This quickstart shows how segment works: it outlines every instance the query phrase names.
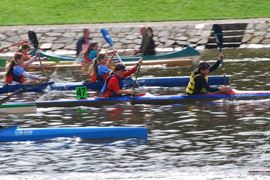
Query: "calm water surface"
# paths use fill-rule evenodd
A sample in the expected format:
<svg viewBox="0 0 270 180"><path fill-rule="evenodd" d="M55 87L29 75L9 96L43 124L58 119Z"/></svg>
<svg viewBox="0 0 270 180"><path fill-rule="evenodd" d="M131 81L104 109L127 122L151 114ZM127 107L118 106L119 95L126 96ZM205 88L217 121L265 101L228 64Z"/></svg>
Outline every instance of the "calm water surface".
<svg viewBox="0 0 270 180"><path fill-rule="evenodd" d="M149 137L147 142L128 140L124 140L113 142L86 142L79 139L58 139L42 142L0 143L0 179L9 178L8 174L12 174L14 178L21 176L30 179L94 179L113 178L118 179L141 178L158 179L156 178L173 179L183 178L192 179L225 178L253 178L266 179L266 176L255 176L248 174L249 170L260 168L270 168L270 138L270 97L269 99L237 101L222 100L207 102L198 102L194 101L189 103L163 106L153 105L137 105L121 104L99 108L78 107L74 108L61 108L39 109L37 113L31 114L18 114L0 115L2 125L18 124L23 127L50 127L73 126L145 126L149 128ZM231 87L241 90L270 90L270 61L261 62L225 62L225 69L219 69L213 74L224 74L231 75ZM140 76L155 76L188 75L192 68L157 68L153 69L143 69ZM29 93L19 96L12 100L22 99L27 100L36 99L43 100L75 96L73 92L51 92L44 94ZM79 81L79 72L53 72L52 77L57 81ZM183 92L184 88L143 88L154 94L175 94Z"/></svg>

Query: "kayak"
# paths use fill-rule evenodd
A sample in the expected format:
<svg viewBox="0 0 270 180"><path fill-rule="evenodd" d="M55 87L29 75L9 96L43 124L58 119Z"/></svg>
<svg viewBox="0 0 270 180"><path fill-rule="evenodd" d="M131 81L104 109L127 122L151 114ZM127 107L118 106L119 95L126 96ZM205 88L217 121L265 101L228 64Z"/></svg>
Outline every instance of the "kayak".
<svg viewBox="0 0 270 180"><path fill-rule="evenodd" d="M5 85L1 87L0 88L0 94L8 93L18 91L16 90L23 89L24 92L42 92L49 86L55 83L53 82L46 82L48 83L44 83L35 85L23 85L19 84L15 85Z"/></svg>
<svg viewBox="0 0 270 180"><path fill-rule="evenodd" d="M118 103L144 104L155 104L159 105L168 104L176 104L188 102L207 100L207 101L211 100L222 99L235 100L233 99L239 100L252 99L261 98L265 98L270 97L270 91L241 91L232 89L227 92L212 93L199 95L188 95L184 94L176 95L160 95L156 96L156 95L147 94L140 96L126 96L114 97L110 98L96 97L85 99L78 100L76 99L65 99L45 101L23 102L3 103L5 104L0 105L0 109L4 109L8 110L8 106L19 106L21 107L25 105L29 105L36 106L37 108L60 107L73 107L80 106L99 107L107 105L114 105Z"/></svg>
<svg viewBox="0 0 270 180"><path fill-rule="evenodd" d="M66 90L75 90L77 86L78 87L81 86L85 86L90 90L99 90L102 88L103 84L102 82L97 82L93 83L89 82L78 82L58 83L50 82L48 83L36 85L4 85L4 86L0 88L0 94L17 91L18 90L22 88L23 90L24 88L26 92L41 92L45 90L48 86L51 90L59 90L57 91ZM138 78L137 85L136 84L137 87L146 86L151 86L172 87L176 87L187 86L187 85L189 81L189 76L176 76L174 77L158 77L142 78ZM225 85L229 84L229 77L225 76L209 76L209 80L208 80L210 85ZM130 78L129 78L124 81L124 87L127 88L132 87L134 81Z"/></svg>
<svg viewBox="0 0 270 180"><path fill-rule="evenodd" d="M189 76L173 76L169 77L150 77L138 78L136 84L137 87L152 87L156 86L163 87L183 87L187 86L190 78ZM81 86L85 86L90 90L99 90L102 88L103 84L102 82L97 82L93 83L89 82L74 82L72 83L56 83L51 85L50 88L52 90L75 90L75 88ZM227 76L210 76L209 75L208 80L209 85L228 85L229 83L229 77ZM125 88L129 88L133 86L134 81L130 78L124 80L124 86Z"/></svg>
<svg viewBox="0 0 270 180"><path fill-rule="evenodd" d="M192 65L198 61L200 56L199 52L193 48L189 47L186 48L179 51L165 53L161 53L154 55L152 55L144 56L143 66L161 65L163 64L169 66L188 66ZM81 64L82 61L83 63L83 59L74 57L72 57L61 55L50 54L43 51L40 52L40 53L42 57L47 57L49 61L43 61L44 70L45 69L50 70L59 69L77 68L76 69L84 68ZM121 56L121 59L126 66L132 66L136 65L141 56ZM36 62L29 66L27 70L32 71L38 70L39 71L41 69L39 64ZM114 64L119 62L119 59L115 58L114 58L113 62L115 62L109 65L111 66L115 65Z"/></svg>
<svg viewBox="0 0 270 180"><path fill-rule="evenodd" d="M185 58L189 57L200 56L200 53L196 50L194 48L188 47L181 50L172 52L164 53L160 53L153 55L147 55L143 57L144 61L156 60L158 63L158 60L178 59L181 60L178 58ZM67 56L50 54L43 51L41 51L40 54L41 56L46 57L49 59L57 60L55 59L57 59L61 61L83 61L83 59L79 59L75 57L71 57ZM130 62L134 61L136 62L142 57L140 56L120 56L121 60L124 62ZM116 57L114 60L118 60Z"/></svg>
<svg viewBox="0 0 270 180"><path fill-rule="evenodd" d="M78 137L82 139L89 140L109 140L128 139L133 138L146 140L147 138L148 129L144 127L69 127L47 128L22 128L15 126L9 127L0 129L0 142L26 141L37 141L44 140L61 137L65 138L69 138Z"/></svg>

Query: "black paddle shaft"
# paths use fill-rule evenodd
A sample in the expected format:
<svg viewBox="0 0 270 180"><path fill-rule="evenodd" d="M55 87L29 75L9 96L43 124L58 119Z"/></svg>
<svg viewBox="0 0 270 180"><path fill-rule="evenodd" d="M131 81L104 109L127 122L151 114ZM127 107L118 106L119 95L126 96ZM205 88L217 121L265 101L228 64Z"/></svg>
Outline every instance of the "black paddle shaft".
<svg viewBox="0 0 270 180"><path fill-rule="evenodd" d="M220 52L222 52L223 40L223 35L221 26L217 24L214 24L213 27L215 38L218 48L219 46Z"/></svg>
<svg viewBox="0 0 270 180"><path fill-rule="evenodd" d="M20 93L25 91L27 89L23 88L21 88L15 91L11 94L1 99L0 100L0 105L6 102L7 101L13 96Z"/></svg>

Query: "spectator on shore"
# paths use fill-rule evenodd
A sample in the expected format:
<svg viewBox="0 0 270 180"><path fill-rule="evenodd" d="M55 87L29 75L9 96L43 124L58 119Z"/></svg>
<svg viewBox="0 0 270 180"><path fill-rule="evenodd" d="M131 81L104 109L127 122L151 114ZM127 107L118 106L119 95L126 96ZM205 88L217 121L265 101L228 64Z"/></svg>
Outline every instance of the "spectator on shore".
<svg viewBox="0 0 270 180"><path fill-rule="evenodd" d="M84 54L84 53L87 49L90 43L91 37L90 39L90 34L89 29L83 29L83 36L79 38L79 39L76 44L76 55L77 57L83 54Z"/></svg>
<svg viewBox="0 0 270 180"><path fill-rule="evenodd" d="M154 55L156 53L155 48L156 47L155 43L153 39L153 29L150 27L141 27L140 29L140 33L142 37L141 45L139 49L137 50L135 50L134 55L136 55L140 53L143 53L143 55Z"/></svg>

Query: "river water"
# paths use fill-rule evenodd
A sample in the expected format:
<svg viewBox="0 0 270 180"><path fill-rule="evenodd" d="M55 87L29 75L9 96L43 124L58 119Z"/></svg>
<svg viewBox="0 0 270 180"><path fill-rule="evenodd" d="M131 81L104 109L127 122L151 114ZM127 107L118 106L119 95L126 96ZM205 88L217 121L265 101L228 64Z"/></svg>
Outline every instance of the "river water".
<svg viewBox="0 0 270 180"><path fill-rule="evenodd" d="M189 103L162 106L156 105L140 105L120 104L98 108L79 107L73 108L61 108L39 109L37 113L29 114L18 114L0 115L2 125L18 124L23 127L52 127L75 126L145 126L149 128L149 137L147 141L124 140L111 142L86 142L76 138L72 139L57 139L41 142L0 143L0 179L18 179L22 178L29 179L233 179L270 179L266 174L253 174L248 172L257 169L265 169L270 168L270 123L270 99L262 99L258 100L224 100L205 102L198 102L194 101ZM270 59L258 59L225 60L225 69L220 69L213 73L231 75L231 87L241 90L270 90ZM139 76L157 76L188 75L192 68L166 68L158 67L153 69L143 69ZM75 97L74 92L48 92L44 94L29 93L17 96L13 100L26 100L37 99L42 100L66 97ZM57 81L78 81L80 77L79 72L70 71L68 72L54 72L51 77ZM175 94L183 92L184 88L143 88L153 94Z"/></svg>

